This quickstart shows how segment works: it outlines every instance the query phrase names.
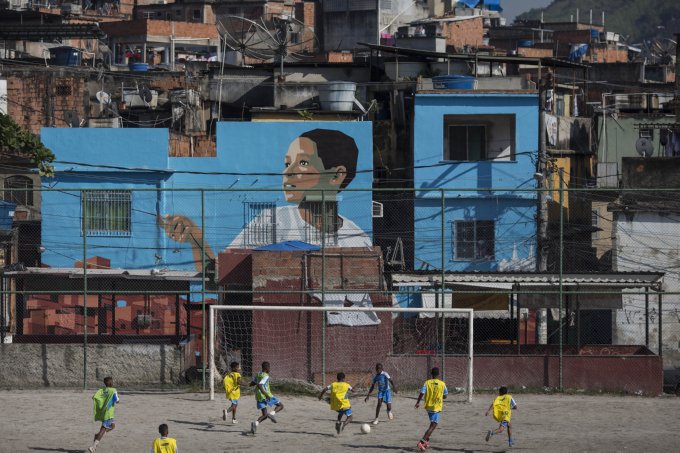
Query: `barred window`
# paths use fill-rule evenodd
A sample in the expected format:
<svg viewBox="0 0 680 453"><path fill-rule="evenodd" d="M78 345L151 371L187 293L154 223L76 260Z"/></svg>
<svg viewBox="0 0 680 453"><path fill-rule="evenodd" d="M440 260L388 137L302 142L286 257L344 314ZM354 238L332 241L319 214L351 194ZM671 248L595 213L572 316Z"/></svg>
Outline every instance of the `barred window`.
<svg viewBox="0 0 680 453"><path fill-rule="evenodd" d="M244 202L244 236L245 247L253 247L271 244L276 242L276 204L271 202Z"/></svg>
<svg viewBox="0 0 680 453"><path fill-rule="evenodd" d="M127 235L131 235L131 191L125 190L108 190L106 191L83 191L81 195L82 229L87 235L96 236L106 236Z"/></svg>
<svg viewBox="0 0 680 453"><path fill-rule="evenodd" d="M457 221L453 222L454 246L454 260L493 260L495 256L495 221L478 221Z"/></svg>
<svg viewBox="0 0 680 453"><path fill-rule="evenodd" d="M316 244L330 246L336 246L338 243L338 230L340 226L340 220L338 213L337 202L310 202L308 207L311 212L311 225L307 224L305 228L305 242ZM325 225L325 238L322 238Z"/></svg>
<svg viewBox="0 0 680 453"><path fill-rule="evenodd" d="M33 190L20 190L23 189L33 189L33 182L29 177L19 175L17 176L10 176L4 180L4 200L15 203L18 205L31 206L33 205Z"/></svg>

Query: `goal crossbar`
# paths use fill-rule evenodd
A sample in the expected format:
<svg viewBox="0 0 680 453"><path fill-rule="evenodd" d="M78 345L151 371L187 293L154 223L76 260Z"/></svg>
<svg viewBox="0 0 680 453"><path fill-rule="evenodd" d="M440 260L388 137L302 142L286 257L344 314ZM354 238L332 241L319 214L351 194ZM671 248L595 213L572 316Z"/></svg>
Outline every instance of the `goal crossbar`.
<svg viewBox="0 0 680 453"><path fill-rule="evenodd" d="M215 323L216 319L215 312L220 311L277 311L300 312L373 312L406 313L432 313L437 314L460 313L468 315L468 347L467 356L468 364L467 389L467 401L471 403L473 390L474 322L474 309L454 308L433 308L420 307L416 308L406 307L340 307L318 306L294 306L272 305L209 305L209 355L208 359L209 367L209 397L211 401L215 399L215 376L216 372L215 359Z"/></svg>

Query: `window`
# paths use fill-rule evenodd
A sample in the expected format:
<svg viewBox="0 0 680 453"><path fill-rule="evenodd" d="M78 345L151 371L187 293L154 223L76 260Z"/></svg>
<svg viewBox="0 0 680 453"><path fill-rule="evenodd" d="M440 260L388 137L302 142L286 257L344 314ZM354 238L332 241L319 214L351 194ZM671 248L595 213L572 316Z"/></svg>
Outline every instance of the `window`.
<svg viewBox="0 0 680 453"><path fill-rule="evenodd" d="M462 161L481 161L485 160L504 161L511 161L515 159L515 115L444 115L443 160Z"/></svg>
<svg viewBox="0 0 680 453"><path fill-rule="evenodd" d="M309 202L309 209L311 212L311 224L305 225L305 242L322 245L322 243L328 246L335 246L338 242L338 231L341 221L338 215L337 202ZM322 233L325 228L325 238Z"/></svg>
<svg viewBox="0 0 680 453"><path fill-rule="evenodd" d="M110 190L108 191L83 191L81 195L82 228L84 233L93 236L106 236L127 235L131 235L131 192L126 190Z"/></svg>
<svg viewBox="0 0 680 453"><path fill-rule="evenodd" d="M200 20L201 18L201 10L199 9L194 9L193 12L193 19L196 20Z"/></svg>
<svg viewBox="0 0 680 453"><path fill-rule="evenodd" d="M449 128L449 147L447 160L472 161L486 160L485 144L486 146L486 128L481 125L451 125Z"/></svg>
<svg viewBox="0 0 680 453"><path fill-rule="evenodd" d="M495 221L454 221L453 226L454 260L493 260L495 257Z"/></svg>
<svg viewBox="0 0 680 453"><path fill-rule="evenodd" d="M379 202L373 201L372 204L372 217L375 218L382 218L383 216L383 204Z"/></svg>
<svg viewBox="0 0 680 453"><path fill-rule="evenodd" d="M591 211L591 221L593 229L592 236L591 240L595 241L600 238L599 237L599 212L596 208Z"/></svg>
<svg viewBox="0 0 680 453"><path fill-rule="evenodd" d="M4 184L4 200L10 202L18 204L16 205L33 206L33 190L25 190L26 189L33 189L33 181L29 178L25 176L12 176L5 179ZM24 190L14 190L16 189L24 189Z"/></svg>
<svg viewBox="0 0 680 453"><path fill-rule="evenodd" d="M249 247L271 244L276 242L276 204L271 202L244 202L244 223L245 227L244 232L244 246Z"/></svg>

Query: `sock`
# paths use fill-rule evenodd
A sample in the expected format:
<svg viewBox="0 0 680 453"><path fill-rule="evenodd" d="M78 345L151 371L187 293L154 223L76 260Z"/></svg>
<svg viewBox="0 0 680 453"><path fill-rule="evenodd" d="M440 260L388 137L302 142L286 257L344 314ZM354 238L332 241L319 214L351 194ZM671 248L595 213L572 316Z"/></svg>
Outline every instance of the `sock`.
<svg viewBox="0 0 680 453"><path fill-rule="evenodd" d="M256 427L257 426L259 425L259 421L257 419L255 422Z"/></svg>
<svg viewBox="0 0 680 453"><path fill-rule="evenodd" d="M273 409L270 413L271 415L275 415L276 413L275 409L274 411Z"/></svg>

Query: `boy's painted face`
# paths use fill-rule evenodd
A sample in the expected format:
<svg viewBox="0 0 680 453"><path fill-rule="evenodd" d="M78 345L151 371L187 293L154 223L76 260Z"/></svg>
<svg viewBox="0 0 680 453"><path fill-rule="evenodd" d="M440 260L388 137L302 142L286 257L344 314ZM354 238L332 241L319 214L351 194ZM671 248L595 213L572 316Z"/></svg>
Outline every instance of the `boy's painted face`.
<svg viewBox="0 0 680 453"><path fill-rule="evenodd" d="M295 138L290 145L285 156L285 168L283 174L283 189L286 201L298 203L302 202L307 194L306 190L288 190L292 189L323 189L337 192L345 176L346 168L342 166L326 169L318 155L315 142L305 137ZM309 195L316 195L321 199L321 192L309 192Z"/></svg>

